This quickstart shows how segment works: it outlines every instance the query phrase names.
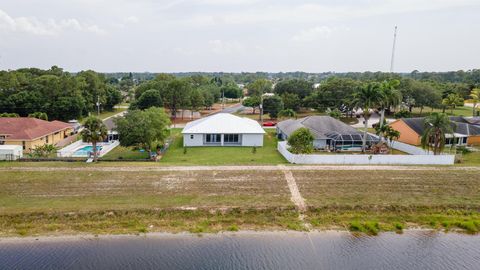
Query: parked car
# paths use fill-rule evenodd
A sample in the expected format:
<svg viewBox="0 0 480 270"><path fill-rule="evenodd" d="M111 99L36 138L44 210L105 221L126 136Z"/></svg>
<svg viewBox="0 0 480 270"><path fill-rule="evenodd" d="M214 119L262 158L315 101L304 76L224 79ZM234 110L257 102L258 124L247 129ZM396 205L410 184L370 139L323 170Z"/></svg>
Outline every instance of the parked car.
<svg viewBox="0 0 480 270"><path fill-rule="evenodd" d="M73 130L72 134L73 133L74 134L78 133L81 127L81 124L77 121L79 120L69 120L68 123L72 126Z"/></svg>
<svg viewBox="0 0 480 270"><path fill-rule="evenodd" d="M265 121L267 122L263 122L263 126L274 126L278 123L271 121Z"/></svg>

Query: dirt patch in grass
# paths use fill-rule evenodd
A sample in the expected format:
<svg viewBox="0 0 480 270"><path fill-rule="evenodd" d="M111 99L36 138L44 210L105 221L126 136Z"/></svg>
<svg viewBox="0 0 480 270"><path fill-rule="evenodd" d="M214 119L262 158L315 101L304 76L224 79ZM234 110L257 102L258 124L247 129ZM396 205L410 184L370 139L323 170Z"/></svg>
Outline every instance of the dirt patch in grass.
<svg viewBox="0 0 480 270"><path fill-rule="evenodd" d="M420 227L424 228L445 229L459 229L471 233L475 233L480 230L480 198L480 179L478 172L466 170L457 170L452 169L433 171L428 169L412 171L384 171L380 170L364 171L325 171L321 172L301 171L293 171L298 187L308 206L307 219L315 228L322 229L337 228L375 235L380 231L395 231L400 233L403 229Z"/></svg>
<svg viewBox="0 0 480 270"><path fill-rule="evenodd" d="M427 205L432 206L464 206L473 207L480 206L480 176L478 171L463 170L451 168L447 170L430 170L426 168L422 170L392 170L384 171L380 169L374 170L362 170L346 171L342 170L332 171L293 171L298 187L308 206L312 207L339 206L360 206L367 205L386 206L390 205L409 206Z"/></svg>

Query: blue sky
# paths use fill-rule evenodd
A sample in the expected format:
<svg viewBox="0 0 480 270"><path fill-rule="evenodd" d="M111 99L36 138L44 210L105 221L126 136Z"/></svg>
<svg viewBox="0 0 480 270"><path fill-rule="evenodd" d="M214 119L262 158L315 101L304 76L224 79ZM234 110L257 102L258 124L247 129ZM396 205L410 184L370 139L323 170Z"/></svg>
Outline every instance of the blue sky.
<svg viewBox="0 0 480 270"><path fill-rule="evenodd" d="M0 69L13 69L21 67L34 67L47 68L55 64L71 71L90 69L101 71L139 71L162 72L185 71L304 71L309 72L342 71L389 71L394 25L399 27L395 66L395 71L439 71L480 68L480 0L343 0L338 1L234 0L179 0L173 1L155 0L0 0Z"/></svg>

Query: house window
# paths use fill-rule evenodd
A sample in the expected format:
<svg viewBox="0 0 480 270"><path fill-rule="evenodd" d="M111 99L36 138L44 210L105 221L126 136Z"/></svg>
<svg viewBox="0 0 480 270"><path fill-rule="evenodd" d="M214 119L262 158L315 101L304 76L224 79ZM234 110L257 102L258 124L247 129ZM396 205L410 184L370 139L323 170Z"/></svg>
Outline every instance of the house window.
<svg viewBox="0 0 480 270"><path fill-rule="evenodd" d="M192 135L194 134L190 135L190 139L194 139L194 135Z"/></svg>
<svg viewBox="0 0 480 270"><path fill-rule="evenodd" d="M221 135L219 134L206 134L206 143L220 143L221 141Z"/></svg>
<svg viewBox="0 0 480 270"><path fill-rule="evenodd" d="M239 141L239 134L224 134L224 143L238 143Z"/></svg>
<svg viewBox="0 0 480 270"><path fill-rule="evenodd" d="M24 151L26 149L26 145L25 141L22 141L22 146Z"/></svg>
<svg viewBox="0 0 480 270"><path fill-rule="evenodd" d="M5 143L6 136L0 136L0 145L4 145Z"/></svg>
<svg viewBox="0 0 480 270"><path fill-rule="evenodd" d="M48 134L45 138L47 145L49 143Z"/></svg>

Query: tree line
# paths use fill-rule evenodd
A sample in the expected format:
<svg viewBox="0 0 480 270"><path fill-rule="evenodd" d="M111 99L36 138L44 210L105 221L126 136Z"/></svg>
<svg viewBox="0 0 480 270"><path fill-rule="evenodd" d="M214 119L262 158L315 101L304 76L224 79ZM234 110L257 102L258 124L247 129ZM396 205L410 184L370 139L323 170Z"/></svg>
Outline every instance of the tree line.
<svg viewBox="0 0 480 270"><path fill-rule="evenodd" d="M64 71L60 67L53 66L52 68L45 70L34 68L25 68L16 70L4 71L0 71L0 113L12 113L21 116L27 116L34 113L45 113L50 120L67 120L80 118L97 111L96 103L99 102L102 110L112 110L114 106L122 101L122 97L121 93L117 87L109 82L104 75L91 70L83 71L74 74Z"/></svg>
<svg viewBox="0 0 480 270"><path fill-rule="evenodd" d="M470 100L474 103L478 103L478 84L442 82L401 77L397 74L391 74L387 76L382 76L375 80L363 80L344 77L330 77L322 81L316 88L311 81L300 79L292 79L282 80L274 84L268 79L259 79L247 85L249 97L242 102L246 106L258 108L263 98L264 112L275 118L281 111L286 109L297 112L302 108L312 108L322 112L330 110L337 110L344 113L352 112L356 107L355 96L362 88L369 84L376 83L380 84L395 81L395 103L391 100L389 105L384 109L387 114L395 112L401 117L408 117L414 108L419 108L421 114L426 107L433 109L453 110L456 106L464 106L464 100ZM276 96L267 96L263 94L272 92Z"/></svg>
<svg viewBox="0 0 480 270"><path fill-rule="evenodd" d="M222 98L226 98L237 99L243 96L242 88L241 90L234 81L223 78L215 77L209 77L197 75L186 77L179 77L169 74L159 74L154 79L140 83L135 89L134 100L131 104L131 109L146 109L150 107L164 107L169 109L173 118L176 118L179 110L184 110L188 109L192 111L197 111L203 108L211 108L213 104Z"/></svg>

